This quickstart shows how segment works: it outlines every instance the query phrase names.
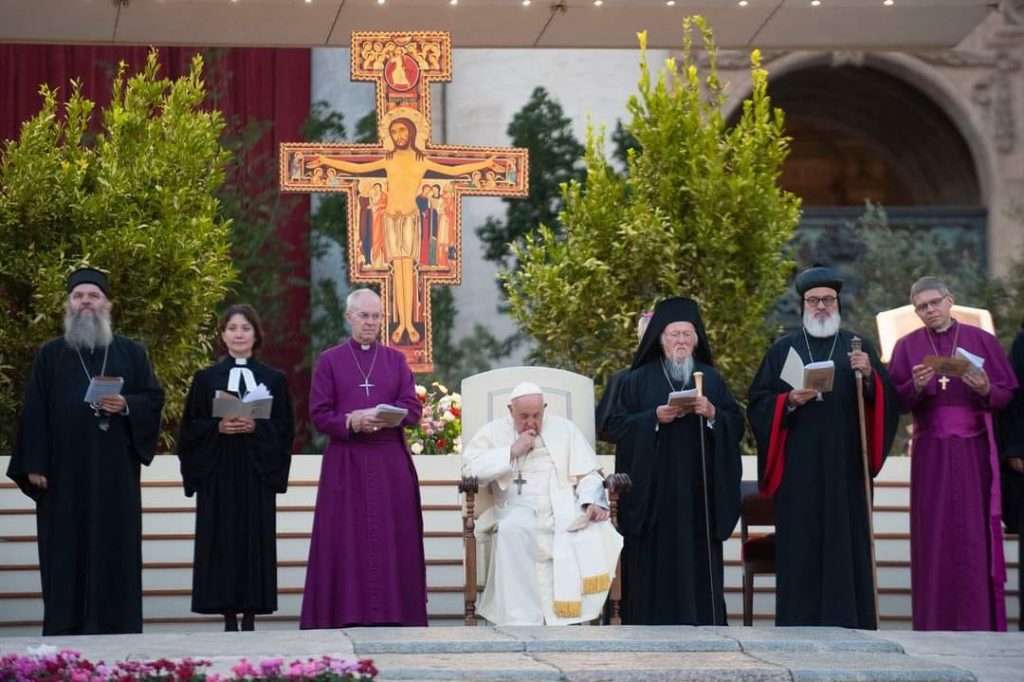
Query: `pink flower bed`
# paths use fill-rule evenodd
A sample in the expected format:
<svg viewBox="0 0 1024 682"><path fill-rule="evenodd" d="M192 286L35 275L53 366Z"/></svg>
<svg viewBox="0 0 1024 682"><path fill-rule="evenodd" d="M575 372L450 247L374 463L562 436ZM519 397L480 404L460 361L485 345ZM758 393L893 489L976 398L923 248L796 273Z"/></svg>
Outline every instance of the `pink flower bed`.
<svg viewBox="0 0 1024 682"><path fill-rule="evenodd" d="M53 647L42 645L25 656L17 654L7 654L0 658L0 680L7 682L51 681L56 682L133 682L137 680L176 682L225 682L229 680L243 680L340 682L373 680L378 673L370 659L354 660L333 658L329 656L286 663L284 658L270 658L255 664L244 658L231 669L233 677L206 672L211 663L207 660L187 658L180 661L173 661L166 658L154 661L120 661L110 664L100 661L94 664L76 651L68 649L58 651Z"/></svg>

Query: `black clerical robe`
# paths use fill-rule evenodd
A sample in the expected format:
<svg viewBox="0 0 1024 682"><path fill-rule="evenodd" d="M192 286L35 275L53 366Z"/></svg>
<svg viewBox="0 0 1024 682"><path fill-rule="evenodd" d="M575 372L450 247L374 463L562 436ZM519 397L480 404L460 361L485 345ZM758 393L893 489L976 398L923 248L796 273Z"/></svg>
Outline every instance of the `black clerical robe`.
<svg viewBox="0 0 1024 682"><path fill-rule="evenodd" d="M619 509L619 530L625 537L622 566L623 584L623 622L630 624L725 624L722 542L729 537L739 517L740 480L742 473L739 443L744 431L743 413L718 373L711 367L695 361L695 371L704 371L704 393L717 410L713 427L703 426L693 413L666 424L657 424L656 408L666 403L669 390L680 390L678 383L672 389L659 360L645 363L624 377L607 429L617 445L616 469L630 474L633 489L621 497ZM704 433L708 493L706 501L700 442L701 428ZM685 388L694 388L693 379Z"/></svg>
<svg viewBox="0 0 1024 682"><path fill-rule="evenodd" d="M40 347L32 366L21 417L20 428L7 474L36 502L45 635L142 632L140 464L149 464L155 454L164 395L141 345L125 337L115 336L106 353L102 348L78 354L59 336ZM102 373L125 378L122 391L127 403L127 414L106 417L107 430L100 430L101 420L84 400L90 377ZM49 482L45 491L29 484L28 473L44 474Z"/></svg>
<svg viewBox="0 0 1024 682"><path fill-rule="evenodd" d="M595 426L597 439L611 443L612 434L608 429L608 424L620 390L622 382L631 370L627 368L614 373L609 377L595 410Z"/></svg>
<svg viewBox="0 0 1024 682"><path fill-rule="evenodd" d="M1010 358L1019 386L1014 392L1011 402L999 415L998 430L1000 441L1000 455L1003 465L1000 470L1002 497L1002 518L1008 532L1019 534L1024 530L1024 474L1019 473L1010 468L1005 460L1012 458L1024 459L1024 387L1024 355L1024 329L1016 336L1011 349ZM1024 570L1024 542L1018 542L1018 578ZM1020 589L1019 594L1020 613L1024 614L1024 589ZM1024 618L1019 618L1018 628L1024 631Z"/></svg>
<svg viewBox="0 0 1024 682"><path fill-rule="evenodd" d="M250 357L245 366L251 371L257 383L265 384L274 398L270 419L257 419L255 431L250 434L221 434L218 429L219 419L212 417L212 402L216 390L227 390L230 369L235 366L233 358L229 357L195 374L187 399L178 441L178 453L186 496L197 495L192 602L192 610L198 613L271 613L277 609L276 515L275 495L286 491L294 436L292 403L284 373Z"/></svg>
<svg viewBox="0 0 1024 682"><path fill-rule="evenodd" d="M774 494L776 513L776 625L836 626L874 629L875 616L867 514L855 379L848 358L852 333L845 331L826 338L816 338L798 331L782 337L768 350L749 391L748 416L758 444L759 475L763 492ZM898 415L895 395L886 372L869 341L862 342L874 369L865 401L872 475L879 471L894 438ZM785 405L790 387L779 377L791 348L797 353L803 363L833 359L835 366L833 390L792 411Z"/></svg>

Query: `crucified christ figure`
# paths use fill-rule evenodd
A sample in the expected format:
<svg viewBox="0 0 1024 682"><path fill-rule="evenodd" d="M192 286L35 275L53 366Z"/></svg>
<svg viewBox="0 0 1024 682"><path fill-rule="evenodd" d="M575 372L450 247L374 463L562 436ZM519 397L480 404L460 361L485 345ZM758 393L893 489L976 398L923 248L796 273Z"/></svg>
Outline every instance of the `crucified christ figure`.
<svg viewBox="0 0 1024 682"><path fill-rule="evenodd" d="M428 158L415 144L417 133L416 124L408 117L397 117L388 125L388 133L394 147L384 158L366 162L353 162L317 155L308 162L309 167L331 167L354 174L365 174L384 169L387 179L387 205L384 211L384 227L387 258L391 265L394 281L394 308L397 314L398 325L390 337L394 343L398 343L406 332L411 343L416 343L420 337L413 325L413 312L416 293L415 265L418 261L420 249L420 212L415 200L427 170L447 176L456 176L485 169L501 169L501 164L493 156L480 161L455 165L445 165Z"/></svg>

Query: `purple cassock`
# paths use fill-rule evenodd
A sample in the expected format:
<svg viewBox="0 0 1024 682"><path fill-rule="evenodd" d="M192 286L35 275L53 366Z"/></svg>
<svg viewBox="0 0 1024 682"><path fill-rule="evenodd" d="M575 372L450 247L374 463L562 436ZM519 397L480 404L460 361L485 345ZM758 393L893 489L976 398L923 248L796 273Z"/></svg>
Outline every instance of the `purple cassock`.
<svg viewBox="0 0 1024 682"><path fill-rule="evenodd" d="M384 624L418 626L427 625L425 564L418 478L401 428L418 422L423 408L415 393L414 378L402 353L375 342L366 349L350 340L321 354L313 376L310 400L310 416L317 430L330 438L323 456L300 622L301 629ZM400 427L385 428L373 433L352 433L346 426L346 416L350 412L384 403L409 409Z"/></svg>
<svg viewBox="0 0 1024 682"><path fill-rule="evenodd" d="M938 334L926 327L906 335L896 343L889 372L904 411L912 411L914 420L911 469L911 574L913 625L915 630L1006 630L1004 586L1006 575L1002 540L998 459L994 437L992 414L1007 404L1018 381L997 339L986 331L954 321L950 328ZM938 374L915 396L912 369L927 355L954 356L957 346L982 358L992 390L983 398L961 379Z"/></svg>

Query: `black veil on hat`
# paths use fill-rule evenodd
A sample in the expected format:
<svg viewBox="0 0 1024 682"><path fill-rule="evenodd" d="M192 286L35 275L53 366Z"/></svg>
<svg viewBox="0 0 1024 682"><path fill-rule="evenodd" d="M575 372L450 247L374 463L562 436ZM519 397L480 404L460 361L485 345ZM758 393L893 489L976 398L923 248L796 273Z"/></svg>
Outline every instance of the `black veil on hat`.
<svg viewBox="0 0 1024 682"><path fill-rule="evenodd" d="M76 286L83 284L92 284L98 287L108 299L110 298L109 287L109 281L105 273L93 268L80 268L71 273L67 280L67 290L70 294Z"/></svg>
<svg viewBox="0 0 1024 682"><path fill-rule="evenodd" d="M664 353L661 343L661 335L669 324L682 321L691 322L698 336L698 342L693 354L695 360L713 367L712 355L697 302L692 299L683 297L673 297L660 302L655 306L653 315L634 358L631 369L635 369L648 362L662 357Z"/></svg>

